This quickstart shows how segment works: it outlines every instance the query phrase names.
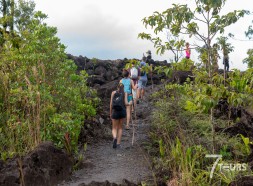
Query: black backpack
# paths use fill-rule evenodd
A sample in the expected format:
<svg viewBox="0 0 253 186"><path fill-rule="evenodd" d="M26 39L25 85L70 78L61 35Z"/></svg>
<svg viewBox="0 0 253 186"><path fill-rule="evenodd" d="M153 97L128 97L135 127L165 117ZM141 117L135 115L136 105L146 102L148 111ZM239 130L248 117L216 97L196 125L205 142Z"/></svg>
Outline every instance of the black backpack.
<svg viewBox="0 0 253 186"><path fill-rule="evenodd" d="M112 104L112 108L116 110L117 111L122 111L124 107L124 105L123 98L124 98L123 94L118 92L117 90L113 97Z"/></svg>

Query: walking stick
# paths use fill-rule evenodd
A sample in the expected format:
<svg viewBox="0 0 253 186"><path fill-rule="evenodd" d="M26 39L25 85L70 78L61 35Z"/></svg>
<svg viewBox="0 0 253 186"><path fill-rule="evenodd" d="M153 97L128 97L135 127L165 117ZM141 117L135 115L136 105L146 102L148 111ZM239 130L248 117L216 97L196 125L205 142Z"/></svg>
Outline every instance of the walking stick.
<svg viewBox="0 0 253 186"><path fill-rule="evenodd" d="M133 147L135 136L135 129L136 115L136 105L133 100L134 111L135 117L135 123L133 120L132 113L131 116L132 124L133 128L132 141L132 145Z"/></svg>

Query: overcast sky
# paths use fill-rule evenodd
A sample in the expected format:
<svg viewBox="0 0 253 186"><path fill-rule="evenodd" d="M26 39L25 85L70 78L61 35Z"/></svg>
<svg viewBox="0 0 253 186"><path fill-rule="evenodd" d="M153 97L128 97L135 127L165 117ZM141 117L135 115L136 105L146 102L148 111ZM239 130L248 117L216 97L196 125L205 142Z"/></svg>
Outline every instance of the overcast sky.
<svg viewBox="0 0 253 186"><path fill-rule="evenodd" d="M54 26L58 28L58 36L63 44L67 45L67 52L77 56L81 55L89 58L110 59L136 58L140 59L147 50L151 50L152 54L154 60L165 60L169 61L173 56L169 51L162 56L155 54L155 50L153 46L149 41L137 39L138 33L147 31L141 21L144 17L152 15L154 11L163 11L172 6L172 3L186 3L193 6L193 0L71 0L34 0L36 4L36 10L40 10L49 16L46 21L50 26ZM253 48L253 41L242 41L230 39L229 41L235 48L234 52L230 54L231 68L238 68L242 70L246 69L246 65L242 64L242 61L246 56L247 49ZM235 38L246 40L244 33L253 20L253 16L247 16L234 25L227 28L228 32L235 34ZM232 11L236 9L246 9L252 11L252 0L228 0L223 11L225 12ZM197 62L197 54L193 49L191 58ZM193 42L197 42L184 36L184 39ZM220 68L223 68L221 59L219 62Z"/></svg>

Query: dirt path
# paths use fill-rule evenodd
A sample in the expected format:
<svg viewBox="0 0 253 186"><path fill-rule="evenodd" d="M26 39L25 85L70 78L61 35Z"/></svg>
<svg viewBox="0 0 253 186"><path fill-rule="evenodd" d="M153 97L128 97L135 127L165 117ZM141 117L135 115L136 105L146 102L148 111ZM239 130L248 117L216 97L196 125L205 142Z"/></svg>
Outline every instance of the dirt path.
<svg viewBox="0 0 253 186"><path fill-rule="evenodd" d="M84 168L74 172L69 181L64 181L61 186L69 185L76 186L81 185L88 184L92 182L104 182L107 180L111 183L122 184L122 180L125 179L133 183L137 184L141 182L149 183L147 185L154 185L150 161L147 154L144 149L144 145L148 138L149 126L150 128L149 118L151 111L151 107L149 101L145 101L137 105L138 107L136 124L135 141L132 147L132 139L133 129L129 130L123 130L122 142L121 145L122 145L121 149L113 149L111 140L89 145L87 150L85 153Z"/></svg>

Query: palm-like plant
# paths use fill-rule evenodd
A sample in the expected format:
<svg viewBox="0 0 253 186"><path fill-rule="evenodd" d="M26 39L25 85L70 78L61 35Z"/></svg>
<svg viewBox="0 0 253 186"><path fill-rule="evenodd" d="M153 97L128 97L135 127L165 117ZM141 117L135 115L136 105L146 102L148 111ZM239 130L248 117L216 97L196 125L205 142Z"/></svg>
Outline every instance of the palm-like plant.
<svg viewBox="0 0 253 186"><path fill-rule="evenodd" d="M223 58L224 57L230 53L234 51L234 45L233 47L231 43L228 43L228 38L226 37L220 36L222 37L217 38L217 43L219 47L219 49L221 49L223 54Z"/></svg>
<svg viewBox="0 0 253 186"><path fill-rule="evenodd" d="M228 43L228 38L223 36L217 38L217 43L220 50L221 48L223 55L224 71L224 85L225 83L226 75L225 62L224 60L226 56L227 58L229 54L230 53L234 51L234 45L233 47L231 43Z"/></svg>

